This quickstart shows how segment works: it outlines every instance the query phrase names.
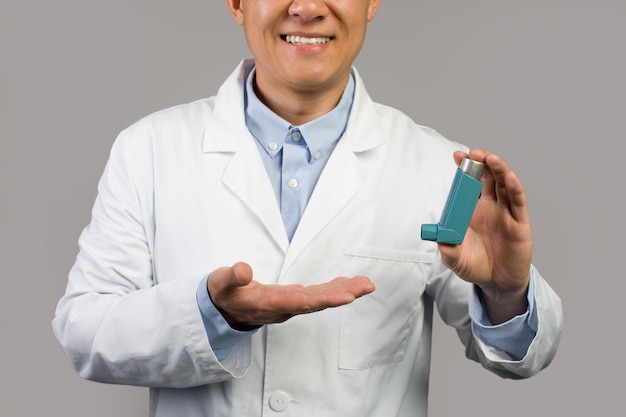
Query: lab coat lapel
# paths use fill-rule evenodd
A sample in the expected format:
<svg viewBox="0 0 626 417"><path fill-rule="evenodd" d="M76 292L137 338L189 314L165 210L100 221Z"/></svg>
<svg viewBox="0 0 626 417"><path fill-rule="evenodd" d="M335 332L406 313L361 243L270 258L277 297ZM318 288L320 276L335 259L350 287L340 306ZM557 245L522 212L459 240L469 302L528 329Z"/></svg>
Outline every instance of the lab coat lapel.
<svg viewBox="0 0 626 417"><path fill-rule="evenodd" d="M288 250L283 268L283 272L287 270L298 256L315 237L355 195L361 186L367 174L360 165L356 156L344 143L340 141L328 162L318 182L300 221Z"/></svg>
<svg viewBox="0 0 626 417"><path fill-rule="evenodd" d="M364 88L362 81L354 68L356 86L353 106L346 130L336 147L321 175L297 228L286 256L281 276L286 272L296 259L318 234L323 228L327 226L340 210L346 206L354 197L358 193L368 174L368 167L360 159L362 154L385 143L379 116L374 104Z"/></svg>
<svg viewBox="0 0 626 417"><path fill-rule="evenodd" d="M286 252L288 245L288 240L278 205L276 201L273 189L253 138L246 127L243 112L243 91L245 78L253 62L246 59L221 87L216 98L215 109L207 124L203 144L203 153L223 153L232 154L232 158L225 169L222 179L223 184L246 205L260 221L271 236L281 249Z"/></svg>
<svg viewBox="0 0 626 417"><path fill-rule="evenodd" d="M259 219L279 246L286 252L288 244L288 239L276 200L264 166L259 155L259 151L250 137L234 155L223 176L223 182L238 198L242 200Z"/></svg>

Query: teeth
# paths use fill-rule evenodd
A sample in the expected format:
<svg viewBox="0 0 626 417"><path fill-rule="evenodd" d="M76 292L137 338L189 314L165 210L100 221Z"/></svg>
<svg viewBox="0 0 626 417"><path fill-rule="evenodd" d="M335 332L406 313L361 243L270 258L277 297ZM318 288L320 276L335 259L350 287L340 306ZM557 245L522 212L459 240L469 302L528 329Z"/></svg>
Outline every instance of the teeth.
<svg viewBox="0 0 626 417"><path fill-rule="evenodd" d="M326 43L330 41L330 37L316 37L312 38L292 35L286 35L285 39L289 43L294 44L311 45L322 44Z"/></svg>

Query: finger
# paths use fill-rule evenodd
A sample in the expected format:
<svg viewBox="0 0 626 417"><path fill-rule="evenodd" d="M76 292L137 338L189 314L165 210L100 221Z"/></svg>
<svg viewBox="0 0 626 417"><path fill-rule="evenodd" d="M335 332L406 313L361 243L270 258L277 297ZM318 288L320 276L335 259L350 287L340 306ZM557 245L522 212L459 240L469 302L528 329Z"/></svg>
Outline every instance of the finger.
<svg viewBox="0 0 626 417"><path fill-rule="evenodd" d="M469 157L470 156L466 153L462 151L455 151L453 155L454 160L457 166L459 166L460 165L462 160L465 158Z"/></svg>
<svg viewBox="0 0 626 417"><path fill-rule="evenodd" d="M507 207L514 219L521 222L529 222L528 217L527 200L522 182L501 157L492 153L485 155L485 163L493 179L493 184L491 188L494 190L496 201L501 205Z"/></svg>
<svg viewBox="0 0 626 417"><path fill-rule="evenodd" d="M487 150L482 148L474 148L476 149L471 149L468 154L468 155L471 159L476 161L478 162L485 163L485 158L491 153Z"/></svg>
<svg viewBox="0 0 626 417"><path fill-rule="evenodd" d="M509 194L505 179L510 170L507 163L498 155L491 153L485 156L485 162L490 171L494 181L494 188L496 196L496 200L500 203L505 205L509 205Z"/></svg>
<svg viewBox="0 0 626 417"><path fill-rule="evenodd" d="M481 192L481 199L485 200L490 200L495 201L497 200L496 183L493 175L489 168L486 165L482 173L480 180L483 185Z"/></svg>
<svg viewBox="0 0 626 417"><path fill-rule="evenodd" d="M341 277L326 283L313 285L305 287L300 285L274 286L266 286L264 289L264 296L267 303L267 310L275 313L288 314L297 314L308 313L351 303L357 298L361 297L374 291L374 286L368 278L364 277L347 278Z"/></svg>
<svg viewBox="0 0 626 417"><path fill-rule="evenodd" d="M529 219L527 203L527 199L522 182L517 176L514 171L509 171L505 177L505 181L510 201L510 211L514 219L522 223L529 223Z"/></svg>
<svg viewBox="0 0 626 417"><path fill-rule="evenodd" d="M490 152L485 149L476 148L478 149L471 149L467 155L459 151L458 155L455 154L455 159L461 156L461 159L457 161L457 165L461 162L463 155L473 160L485 164L480 180L483 185L481 193L481 198L484 200L496 200L496 193L494 177L486 163L486 159Z"/></svg>
<svg viewBox="0 0 626 417"><path fill-rule="evenodd" d="M364 296L374 291L375 287L369 278L362 276L356 276L351 278L339 277L334 279L327 284L323 284L316 289L320 291L327 296L327 302L336 306L342 305L352 301L357 298ZM343 302L344 298L347 302Z"/></svg>
<svg viewBox="0 0 626 417"><path fill-rule="evenodd" d="M368 278L364 277L354 277L352 278L338 277L327 283L309 286L304 288L304 300L302 308L303 311L316 311L348 304L358 298L374 291L374 286Z"/></svg>

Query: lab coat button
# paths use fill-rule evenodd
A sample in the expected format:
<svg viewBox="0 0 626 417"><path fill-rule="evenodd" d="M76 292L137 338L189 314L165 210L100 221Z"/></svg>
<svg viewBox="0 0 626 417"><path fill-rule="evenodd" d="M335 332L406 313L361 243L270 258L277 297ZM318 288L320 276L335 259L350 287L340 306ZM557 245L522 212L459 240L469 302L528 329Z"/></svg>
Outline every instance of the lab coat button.
<svg viewBox="0 0 626 417"><path fill-rule="evenodd" d="M269 401L270 408L274 411L278 412L282 412L286 410L289 406L290 402L290 397L286 393L281 391L277 391L270 396Z"/></svg>

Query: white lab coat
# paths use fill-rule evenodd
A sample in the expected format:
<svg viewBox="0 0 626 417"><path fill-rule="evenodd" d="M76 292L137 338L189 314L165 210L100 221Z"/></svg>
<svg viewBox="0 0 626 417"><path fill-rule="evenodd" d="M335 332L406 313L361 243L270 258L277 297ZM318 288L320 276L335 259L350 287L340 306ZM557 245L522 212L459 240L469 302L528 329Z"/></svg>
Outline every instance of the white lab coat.
<svg viewBox="0 0 626 417"><path fill-rule="evenodd" d="M215 97L171 108L144 118L119 134L101 181L91 223L80 236L80 251L70 274L66 295L58 303L53 331L82 377L98 381L151 387L151 416L160 416L338 416L425 416L431 343L431 322L434 303L445 322L456 328L470 358L506 377L528 377L547 365L555 353L561 327L561 308L559 299L535 270L535 283L540 329L525 358L516 362L472 336L467 306L470 286L441 265L436 244L420 240L421 223L437 223L455 170L451 153L462 146L444 139L433 130L415 124L397 110L372 102L357 74L354 104L347 128L326 166L290 245L287 238L276 199L254 140L244 124L243 93L245 76L253 63L245 60L222 86ZM346 306L297 317L282 324L270 325L238 343L230 356L221 364L211 350L196 302L196 289L201 279L216 268L244 260L252 265L256 280L265 283L319 283L338 276L367 275L375 283L377 291Z"/></svg>

